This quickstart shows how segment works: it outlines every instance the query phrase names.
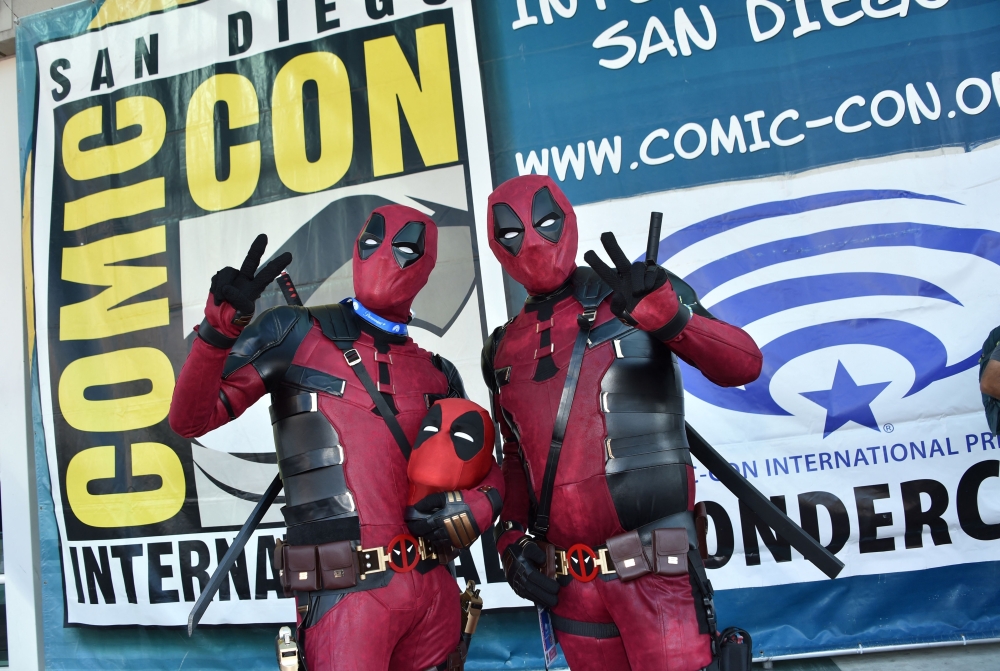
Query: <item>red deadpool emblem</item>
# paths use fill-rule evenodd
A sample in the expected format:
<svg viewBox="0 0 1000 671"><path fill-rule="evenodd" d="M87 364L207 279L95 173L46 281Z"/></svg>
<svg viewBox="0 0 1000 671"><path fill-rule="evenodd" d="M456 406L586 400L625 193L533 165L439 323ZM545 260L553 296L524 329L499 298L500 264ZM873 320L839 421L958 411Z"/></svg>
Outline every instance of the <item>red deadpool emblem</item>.
<svg viewBox="0 0 1000 671"><path fill-rule="evenodd" d="M572 577L582 582L589 582L595 579L599 573L596 564L596 555L590 547L583 544L575 544L566 551L567 570Z"/></svg>
<svg viewBox="0 0 1000 671"><path fill-rule="evenodd" d="M388 545L389 562L390 566L394 571L402 573L410 572L416 567L419 557L416 538L408 534L400 534L392 539Z"/></svg>

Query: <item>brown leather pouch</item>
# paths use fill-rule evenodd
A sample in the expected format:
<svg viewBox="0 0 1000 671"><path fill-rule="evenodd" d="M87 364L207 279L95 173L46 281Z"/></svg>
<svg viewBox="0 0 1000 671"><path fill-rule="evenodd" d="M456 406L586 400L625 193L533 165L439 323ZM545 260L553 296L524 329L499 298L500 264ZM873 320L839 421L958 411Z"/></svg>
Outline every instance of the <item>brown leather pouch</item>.
<svg viewBox="0 0 1000 671"><path fill-rule="evenodd" d="M317 569L316 546L312 545L298 546L283 545L283 572L288 585L288 589L292 591L316 591L320 589L320 577Z"/></svg>
<svg viewBox="0 0 1000 671"><path fill-rule="evenodd" d="M556 546L545 541L537 540L534 542L542 549L545 554L545 564L542 570L546 576L552 579L556 579L556 570L557 566L556 553Z"/></svg>
<svg viewBox="0 0 1000 671"><path fill-rule="evenodd" d="M625 582L639 578L652 572L643 548L639 535L637 531L631 531L608 539L606 543L608 551L614 563L619 579Z"/></svg>
<svg viewBox="0 0 1000 671"><path fill-rule="evenodd" d="M274 570L278 573L279 582L283 589L285 596L290 598L291 594L284 571L284 548L286 544L281 539L277 539L274 550L273 559Z"/></svg>
<svg viewBox="0 0 1000 671"><path fill-rule="evenodd" d="M688 556L689 542L686 528L662 528L653 530L654 569L656 574L668 576L684 575L688 574Z"/></svg>
<svg viewBox="0 0 1000 671"><path fill-rule="evenodd" d="M323 589L341 589L355 586L357 582L357 553L352 547L350 541L338 541L317 546L317 551Z"/></svg>

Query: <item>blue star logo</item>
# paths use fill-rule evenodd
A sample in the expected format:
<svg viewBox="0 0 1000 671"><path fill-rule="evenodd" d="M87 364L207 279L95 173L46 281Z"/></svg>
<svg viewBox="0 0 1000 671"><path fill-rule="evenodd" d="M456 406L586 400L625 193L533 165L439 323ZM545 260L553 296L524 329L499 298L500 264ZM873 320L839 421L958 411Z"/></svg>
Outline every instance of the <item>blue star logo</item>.
<svg viewBox="0 0 1000 671"><path fill-rule="evenodd" d="M838 361L833 384L831 389L800 393L809 400L825 408L827 412L824 430L824 438L850 421L877 431L879 427L871 409L870 405L891 382L857 385L842 363Z"/></svg>

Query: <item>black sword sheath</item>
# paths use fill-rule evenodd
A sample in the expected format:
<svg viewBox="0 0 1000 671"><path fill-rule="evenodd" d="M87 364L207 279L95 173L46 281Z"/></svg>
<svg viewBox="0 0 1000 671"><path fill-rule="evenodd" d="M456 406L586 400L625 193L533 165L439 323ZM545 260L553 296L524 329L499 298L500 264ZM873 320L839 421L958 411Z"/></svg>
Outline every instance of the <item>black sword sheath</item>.
<svg viewBox="0 0 1000 671"><path fill-rule="evenodd" d="M195 628L212 600L224 581L228 580L228 574L252 535L283 487L280 475L276 475L274 479L262 496L250 516L246 521L226 553L220 561L206 587L201 593L188 617L188 635L192 635Z"/></svg>
<svg viewBox="0 0 1000 671"><path fill-rule="evenodd" d="M845 566L840 560L793 521L758 490L688 424L685 425L691 453L725 486L742 502L748 506L759 518L831 579L835 578Z"/></svg>

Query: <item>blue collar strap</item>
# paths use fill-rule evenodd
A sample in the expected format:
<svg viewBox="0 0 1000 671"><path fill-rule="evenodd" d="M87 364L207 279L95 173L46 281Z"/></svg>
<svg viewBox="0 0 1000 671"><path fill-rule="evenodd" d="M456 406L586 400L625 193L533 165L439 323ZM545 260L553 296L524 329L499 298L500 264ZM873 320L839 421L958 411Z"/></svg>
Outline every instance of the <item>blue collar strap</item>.
<svg viewBox="0 0 1000 671"><path fill-rule="evenodd" d="M366 308L355 298L346 298L340 302L344 304L350 303L357 315L377 328L390 334L402 336L408 336L407 325L400 323L391 321L381 317Z"/></svg>

